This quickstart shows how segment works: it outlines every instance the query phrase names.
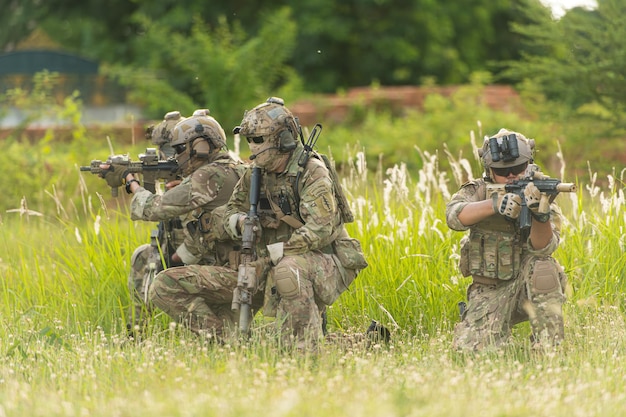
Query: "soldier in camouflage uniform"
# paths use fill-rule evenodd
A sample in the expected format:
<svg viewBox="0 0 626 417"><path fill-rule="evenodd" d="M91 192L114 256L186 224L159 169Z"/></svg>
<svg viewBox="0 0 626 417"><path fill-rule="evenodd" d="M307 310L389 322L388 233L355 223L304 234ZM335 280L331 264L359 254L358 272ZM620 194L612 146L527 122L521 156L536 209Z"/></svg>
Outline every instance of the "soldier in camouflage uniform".
<svg viewBox="0 0 626 417"><path fill-rule="evenodd" d="M321 313L345 291L360 271L367 266L359 242L348 235L343 223L352 220L348 208L340 197L340 188L335 177L319 154L312 152L309 158L300 137L301 130L295 118L280 98L272 98L245 113L241 124L234 131L248 140L254 167L262 168L259 205L258 203L260 235L256 245L257 260L253 262L258 283L257 294L264 295L263 314L271 317L275 316L284 342L299 349L316 349L319 341L323 336ZM226 229L233 238L241 238L241 228L249 208L251 169L248 169L236 188L226 208Z"/></svg>
<svg viewBox="0 0 626 417"><path fill-rule="evenodd" d="M148 289L156 274L164 268L163 263L168 267L179 265L181 263L174 262L171 258L177 247L183 243L184 235L180 216L160 221L157 229L151 232L151 242L140 246L134 251L131 257L131 268L128 279L128 286L131 296L132 305L129 314L128 330L132 331L133 327L142 323L144 318L150 314L152 307L147 299ZM178 122L184 119L179 111L171 111L164 115L163 121L156 125L149 126L146 130L146 136L159 150L159 159L164 160L174 157L175 152L170 143L172 139L172 130ZM177 183L166 184L166 189L173 188ZM164 262L161 260L163 255Z"/></svg>
<svg viewBox="0 0 626 417"><path fill-rule="evenodd" d="M489 184L503 184L516 179L529 169L539 169L533 164L534 142L518 133L502 129L490 140L486 139L480 153L484 168L484 178L468 182L453 196L446 209L447 224L451 229L461 231L469 230L469 234L462 239L459 265L463 276L472 276L473 280L467 292L468 303L461 322L457 324L454 334L454 347L460 350L471 351L504 346L515 324L529 320L535 347L557 346L564 338L562 306L565 300L566 277L562 268L551 255L559 246L561 218L560 209L554 204L542 209L539 202L542 194L532 182L524 189L524 199L531 211L532 223L529 232L522 233L517 220L521 212L522 197L504 191L492 192ZM502 157L501 149L505 152L516 144L519 151L516 157Z"/></svg>
<svg viewBox="0 0 626 417"><path fill-rule="evenodd" d="M184 179L176 186L165 191L162 195L154 194L140 186L139 181L131 174L125 174L124 178L128 192L134 194L131 203L131 216L133 220L155 221L176 218L182 219L183 240L175 247L175 251L171 256L173 265L179 265L183 268L193 269L198 265L228 265L230 254L239 244L226 238L218 243L219 233L212 230L213 216L220 211L217 208L226 203L244 169L243 163L234 157L225 149L226 137L222 128L216 120L203 112L196 111L192 117L180 121L173 129L171 145L176 153L176 158ZM151 284L143 282L139 295L149 294L157 276ZM168 274L183 273L183 269L175 268L167 268ZM159 300L153 304L169 313L167 306ZM149 262L134 260L133 265L150 265L154 259ZM147 305L149 309L153 300L149 296Z"/></svg>

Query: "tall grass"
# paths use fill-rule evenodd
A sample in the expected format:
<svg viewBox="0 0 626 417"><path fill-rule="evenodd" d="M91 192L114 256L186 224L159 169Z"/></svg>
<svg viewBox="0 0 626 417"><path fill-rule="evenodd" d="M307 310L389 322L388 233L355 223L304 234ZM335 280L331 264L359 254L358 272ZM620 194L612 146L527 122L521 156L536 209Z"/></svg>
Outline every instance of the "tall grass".
<svg viewBox="0 0 626 417"><path fill-rule="evenodd" d="M350 289L329 309L330 331L351 334L362 331L373 317L393 330L392 344L368 346L353 341L326 345L319 356L285 352L263 335L262 322L258 320L254 339L240 345L209 346L157 313L145 340L129 341L124 330L129 299L126 282L132 250L148 240L150 224L129 221L127 197L109 198L105 183L73 168L69 182L75 189L46 186L38 210L30 210L27 196L20 210L3 213L0 229L0 356L0 416L175 416L320 415L388 416L478 414L482 415L619 416L626 411L624 390L626 331L623 295L626 264L626 218L623 169L604 177L591 171L576 194L558 196L565 215L562 244L555 254L568 273L571 287L566 308L566 341L558 352L534 353L529 347L527 326L515 331L513 345L500 352L466 356L450 351L451 329L457 318L456 303L463 299L467 281L457 270L460 234L447 229L444 218L445 204L463 181L470 177L475 161L414 148L407 158L416 160L419 169L411 173L403 163L386 169L367 166L364 152L351 155L342 179L356 214L356 222L348 225L350 233L361 240L370 266L362 272ZM442 157L450 169L440 168Z"/></svg>

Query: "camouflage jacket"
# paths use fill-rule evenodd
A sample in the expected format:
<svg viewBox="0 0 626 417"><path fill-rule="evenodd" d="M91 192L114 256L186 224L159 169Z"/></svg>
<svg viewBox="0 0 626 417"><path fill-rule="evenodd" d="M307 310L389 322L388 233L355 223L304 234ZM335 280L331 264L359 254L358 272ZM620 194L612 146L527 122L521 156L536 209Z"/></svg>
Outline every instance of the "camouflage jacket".
<svg viewBox="0 0 626 417"><path fill-rule="evenodd" d="M315 250L331 253L331 244L339 235L344 235L345 231L334 193L332 181L324 162L314 157L310 158L298 181L298 195L293 191L299 168L298 161L303 151L303 147L299 143L292 155L284 172L280 173L263 172L261 182L261 193L258 209L262 232L257 247L257 256L267 256L266 245L278 242L284 242L284 255L295 255ZM248 169L236 187L226 209L225 220L236 218L240 214L246 214L249 209L249 190L251 170ZM241 237L232 220L226 227L233 238ZM285 214L300 222L300 228L281 220Z"/></svg>
<svg viewBox="0 0 626 417"><path fill-rule="evenodd" d="M459 221L458 215L468 203L483 201L490 197L486 196L486 184L484 178L465 183L458 192L453 195L446 208L446 220L449 227L454 230L461 231L469 230L469 235L463 238L461 242L461 259L459 265L464 276L474 275L507 280L515 277L519 270L520 262L526 255L549 256L555 251L559 244L560 238L561 212L556 204L551 205L552 238L547 246L538 250L533 249L527 236L522 236L518 222L511 221L500 215L493 215L474 225L466 226Z"/></svg>
<svg viewBox="0 0 626 417"><path fill-rule="evenodd" d="M223 241L216 245L206 227L211 223L210 216L214 210L228 201L236 183L245 170L245 165L224 152L217 155L215 159L200 167L187 177L177 186L160 195L152 193L142 188L136 191L131 201L131 216L132 220L158 221L178 217L182 217L185 236L184 242L175 250L185 264L192 264L200 262L223 265L227 260L221 255L214 253L219 245L234 247L238 243L230 241Z"/></svg>

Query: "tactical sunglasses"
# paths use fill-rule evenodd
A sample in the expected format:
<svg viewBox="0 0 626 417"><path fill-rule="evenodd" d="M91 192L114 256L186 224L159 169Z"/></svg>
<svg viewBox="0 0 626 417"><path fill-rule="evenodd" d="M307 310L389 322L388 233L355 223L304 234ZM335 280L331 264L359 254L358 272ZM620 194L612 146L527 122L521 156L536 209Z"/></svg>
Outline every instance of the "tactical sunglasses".
<svg viewBox="0 0 626 417"><path fill-rule="evenodd" d="M516 175L518 175L525 171L528 165L528 163L527 162L522 164L514 166L509 167L497 168L493 167L491 168L493 171L495 175L502 177L507 177L511 174Z"/></svg>
<svg viewBox="0 0 626 417"><path fill-rule="evenodd" d="M186 144L178 144L172 146L176 153L179 154L183 153L186 149Z"/></svg>
<svg viewBox="0 0 626 417"><path fill-rule="evenodd" d="M262 136L258 136L254 137L246 137L247 142L249 143L253 142L256 144L262 144L264 141L264 137Z"/></svg>

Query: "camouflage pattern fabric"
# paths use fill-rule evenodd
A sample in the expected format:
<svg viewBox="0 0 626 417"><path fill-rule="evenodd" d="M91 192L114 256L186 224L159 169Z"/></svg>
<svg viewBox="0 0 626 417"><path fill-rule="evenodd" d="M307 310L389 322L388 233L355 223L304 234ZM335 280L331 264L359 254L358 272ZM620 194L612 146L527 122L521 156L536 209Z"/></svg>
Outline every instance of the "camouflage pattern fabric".
<svg viewBox="0 0 626 417"><path fill-rule="evenodd" d="M543 346L551 346L560 343L564 338L562 306L565 300L565 291L567 280L562 268L551 255L558 246L560 237L560 211L554 203L551 207L552 238L546 247L539 250L532 249L527 237L522 236L517 223L507 220L502 216L494 215L474 225L467 227L458 221L458 215L468 203L487 199L485 180L476 180L466 184L453 196L446 209L446 218L449 227L454 230L469 230L469 235L462 240L460 270L464 276L472 276L473 282L468 289L468 305L462 321L455 328L454 347L461 350L478 350L490 347L499 347L505 344L511 333L512 326L523 321L530 321L534 339Z"/></svg>
<svg viewBox="0 0 626 417"><path fill-rule="evenodd" d="M225 266L189 265L180 267L170 268L159 273L150 289L149 298L154 305L162 310L172 318L185 325L195 333L217 341L224 341L234 336L238 317L231 309L233 294L237 281L237 271ZM263 300L258 297L253 302L253 308L260 308Z"/></svg>
<svg viewBox="0 0 626 417"><path fill-rule="evenodd" d="M159 265L161 261L158 249L149 244L145 244L138 247L134 252L131 258L131 269L128 280L128 284L132 305L130 313L130 321L136 325L142 323L145 318L151 313L152 307L147 299L147 290L156 275L160 269Z"/></svg>
<svg viewBox="0 0 626 417"><path fill-rule="evenodd" d="M144 189L137 190L131 201L131 216L132 220L157 221L185 215L184 229L186 236L185 241L176 250L185 264L199 263L204 260L208 263L215 263L215 254L206 251L207 246L204 235L196 223L202 216L209 215L216 208L226 203L240 175L238 170L243 170L240 163L232 158L225 152L219 152L217 158L201 166L174 188L167 191L161 195L153 194Z"/></svg>
<svg viewBox="0 0 626 417"><path fill-rule="evenodd" d="M284 241L284 257L259 279L259 292L265 295L263 313L267 316L274 316L286 343L292 344L301 349L314 349L322 335L320 312L328 305L332 304L356 277L359 271L367 266L358 242L350 238L345 230L337 205L329 172L323 162L315 158L310 159L298 185L299 201L294 194L294 184L298 171L298 161L303 151L302 145L298 142L285 171L279 174L264 171L261 180L261 197L259 203L259 217L262 230L256 248L258 258L265 258L269 256L267 245ZM225 219L236 218L249 211L249 190L251 170L248 170L237 185L227 206ZM298 228L278 219L287 213L304 225ZM340 245L342 253L341 259L337 255L334 243L339 240L357 242L354 246ZM231 220L227 229L234 239L239 237L240 230L233 229Z"/></svg>
<svg viewBox="0 0 626 417"><path fill-rule="evenodd" d="M182 229L170 230L166 237L185 264L228 265L230 253L240 245L235 241L222 239L219 243L215 234L210 230L203 229L198 223L203 221L211 226L216 221L210 220L214 210L227 201L244 168L243 164L232 158L225 152L220 152L210 163L206 163L185 179L176 187L160 195L141 189L135 193L131 202L131 219L137 220L169 222L169 219L182 219ZM131 271L129 275L129 287L133 304L131 308L131 323L135 325L140 324L145 316L151 312L153 307L147 296L150 285L156 277L157 273L163 269L158 247L147 244L137 248L131 260ZM223 238L224 233L218 235ZM156 268L151 267L156 263Z"/></svg>
<svg viewBox="0 0 626 417"><path fill-rule="evenodd" d="M143 323L144 319L150 315L153 309L147 298L148 294L148 289L155 277L157 273L163 269L163 263L162 254L166 255L168 246L175 248L182 244L185 236L180 222L168 220L163 222L168 226L161 225L165 230L164 235L160 237L164 239L161 243L162 247L160 251L157 242L153 242L139 246L134 252L131 258L131 267L128 278L128 286L131 298L131 307L129 313L129 326L139 325Z"/></svg>

